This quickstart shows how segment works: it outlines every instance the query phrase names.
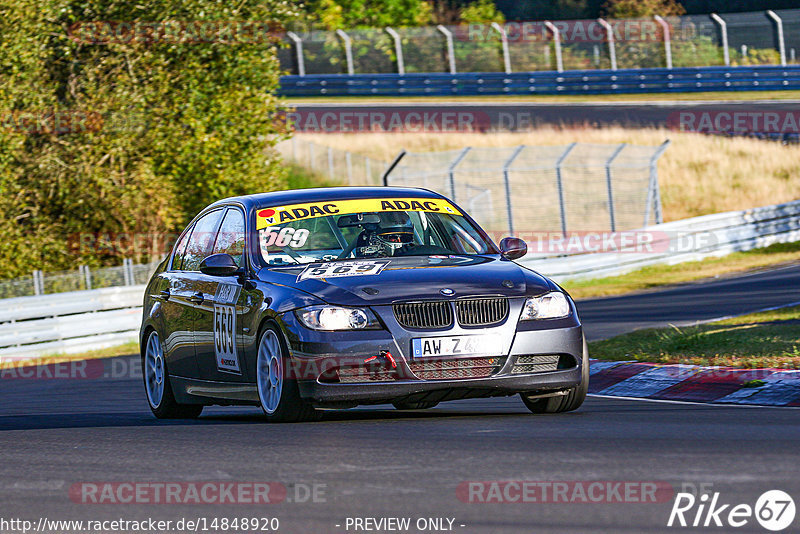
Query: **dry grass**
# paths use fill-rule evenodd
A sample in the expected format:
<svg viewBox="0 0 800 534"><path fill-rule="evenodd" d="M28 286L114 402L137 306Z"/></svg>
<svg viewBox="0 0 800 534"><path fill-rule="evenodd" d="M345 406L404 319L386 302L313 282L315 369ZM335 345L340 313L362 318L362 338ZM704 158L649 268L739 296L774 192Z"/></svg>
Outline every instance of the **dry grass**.
<svg viewBox="0 0 800 534"><path fill-rule="evenodd" d="M656 146L668 138L673 142L659 161L658 169L665 221L725 211L744 209L800 199L800 146L746 138L728 138L660 129L629 129L613 127L602 129L567 129L545 128L525 133L457 134L303 134L298 136L319 143L385 160L393 159L401 147L416 152L448 150L467 146L486 147L490 146L509 147L521 144L538 145L564 145L572 142L593 143L625 143Z"/></svg>

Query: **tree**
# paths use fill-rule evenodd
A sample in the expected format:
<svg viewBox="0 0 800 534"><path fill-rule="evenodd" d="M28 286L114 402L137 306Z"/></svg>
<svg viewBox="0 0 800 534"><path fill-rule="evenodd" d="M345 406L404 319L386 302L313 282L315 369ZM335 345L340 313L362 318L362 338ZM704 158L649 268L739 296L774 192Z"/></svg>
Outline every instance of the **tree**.
<svg viewBox="0 0 800 534"><path fill-rule="evenodd" d="M312 23L328 30L344 29L366 27L382 28L388 26L423 26L432 23L432 5L423 0L310 0L306 5L306 12Z"/></svg>
<svg viewBox="0 0 800 534"><path fill-rule="evenodd" d="M490 23L494 22L501 23L505 23L505 18L502 12L498 10L493 0L477 0L462 9L460 15L461 22L465 24L470 23Z"/></svg>
<svg viewBox="0 0 800 534"><path fill-rule="evenodd" d="M651 17L655 15L666 16L677 16L685 14L686 11L680 3L675 0L609 0L603 5L604 16L615 19L622 19Z"/></svg>
<svg viewBox="0 0 800 534"><path fill-rule="evenodd" d="M140 236L162 235L181 229L200 208L221 197L280 188L284 182L283 171L270 147L284 134L275 114L281 110L275 95L280 71L267 27L247 26L247 22L279 24L296 15L291 5L279 0L255 0L231 3L208 0L185 0L179 3L166 0L7 0L0 9L0 109L6 126L0 130L0 218L4 231L4 246L0 248L0 277L18 276L33 269L74 269L80 262L92 265L115 263L130 255L141 261L163 252L163 239L154 243ZM145 249L79 248L72 246L86 236L122 234L148 244Z"/></svg>

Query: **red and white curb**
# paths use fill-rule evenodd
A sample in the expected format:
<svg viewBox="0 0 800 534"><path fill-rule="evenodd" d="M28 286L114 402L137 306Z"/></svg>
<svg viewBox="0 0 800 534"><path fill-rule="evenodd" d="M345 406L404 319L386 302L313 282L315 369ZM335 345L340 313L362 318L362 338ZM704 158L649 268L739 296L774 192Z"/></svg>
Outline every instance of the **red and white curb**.
<svg viewBox="0 0 800 534"><path fill-rule="evenodd" d="M671 365L646 363L590 360L590 371L589 392L600 395L696 402L780 406L800 406L800 371L780 369L743 369L676 364Z"/></svg>

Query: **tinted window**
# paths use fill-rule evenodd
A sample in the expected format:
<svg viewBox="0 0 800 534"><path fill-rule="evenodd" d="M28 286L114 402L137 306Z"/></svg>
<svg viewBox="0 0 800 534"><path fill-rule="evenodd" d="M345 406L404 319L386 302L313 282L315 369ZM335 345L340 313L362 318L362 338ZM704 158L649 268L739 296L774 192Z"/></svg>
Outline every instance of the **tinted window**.
<svg viewBox="0 0 800 534"><path fill-rule="evenodd" d="M183 235L177 244L175 248L175 252L172 263L171 270L181 270L181 268L185 252L186 246L192 232L192 230L190 227Z"/></svg>
<svg viewBox="0 0 800 534"><path fill-rule="evenodd" d="M234 259L240 268L243 263L243 255L245 243L245 223L243 213L236 208L232 208L227 210L221 226L219 230L213 250L213 254L222 253L226 253L231 255Z"/></svg>
<svg viewBox="0 0 800 534"><path fill-rule="evenodd" d="M287 263L305 263L346 259L364 259L390 257L462 254L470 255L495 253L495 249L466 218L456 213L387 210L375 212L349 211L332 215L321 214L264 227L259 230L259 249L264 262L271 265L281 265Z"/></svg>
<svg viewBox="0 0 800 534"><path fill-rule="evenodd" d="M187 246L182 267L183 271L198 271L201 261L212 253L212 246L215 240L217 230L223 210L216 210L205 215L196 222Z"/></svg>

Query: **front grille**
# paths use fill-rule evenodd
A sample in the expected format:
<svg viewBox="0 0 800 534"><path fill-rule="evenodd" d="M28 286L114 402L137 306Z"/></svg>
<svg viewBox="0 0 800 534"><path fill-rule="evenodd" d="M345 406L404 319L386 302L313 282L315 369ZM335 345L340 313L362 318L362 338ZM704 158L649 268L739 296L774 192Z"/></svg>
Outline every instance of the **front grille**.
<svg viewBox="0 0 800 534"><path fill-rule="evenodd" d="M554 371L558 368L559 355L527 355L517 357L512 367L511 374L523 374Z"/></svg>
<svg viewBox="0 0 800 534"><path fill-rule="evenodd" d="M359 367L345 367L338 369L338 381L341 383L379 382L384 382L393 381L397 378L395 370L383 369L374 370L361 366Z"/></svg>
<svg viewBox="0 0 800 534"><path fill-rule="evenodd" d="M445 328L451 326L453 322L453 314L451 304L447 301L430 301L428 302L418 302L398 303L393 306L395 317L399 324L405 328L424 329L428 329Z"/></svg>
<svg viewBox="0 0 800 534"><path fill-rule="evenodd" d="M473 358L410 362L409 366L412 372L421 380L449 380L483 378L489 377L500 369L505 361L505 357L493 357L489 358Z"/></svg>
<svg viewBox="0 0 800 534"><path fill-rule="evenodd" d="M497 297L493 298L486 298L464 299L456 301L456 309L458 321L462 326L487 326L496 324L505 320L509 312L509 306L508 299L503 297Z"/></svg>

